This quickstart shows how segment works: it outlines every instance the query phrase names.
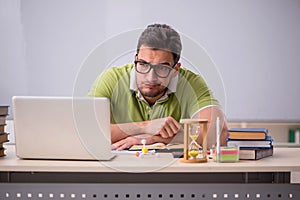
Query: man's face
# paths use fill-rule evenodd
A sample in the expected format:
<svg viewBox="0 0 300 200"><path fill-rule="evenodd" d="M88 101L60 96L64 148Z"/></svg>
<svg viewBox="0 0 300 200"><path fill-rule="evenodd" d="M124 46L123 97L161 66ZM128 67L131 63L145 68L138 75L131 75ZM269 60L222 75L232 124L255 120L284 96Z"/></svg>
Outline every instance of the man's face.
<svg viewBox="0 0 300 200"><path fill-rule="evenodd" d="M160 98L164 94L169 83L172 77L174 77L179 69L180 65L175 67L175 70L171 70L170 74L165 78L158 77L153 68L148 72L150 73L143 74L136 72L136 78L137 86L139 90L144 97L149 103L153 103ZM138 54L135 59L140 61L144 61L153 65L161 65L166 66L171 68L175 65L172 53L168 51L164 50L157 49L153 49L142 45L140 49Z"/></svg>

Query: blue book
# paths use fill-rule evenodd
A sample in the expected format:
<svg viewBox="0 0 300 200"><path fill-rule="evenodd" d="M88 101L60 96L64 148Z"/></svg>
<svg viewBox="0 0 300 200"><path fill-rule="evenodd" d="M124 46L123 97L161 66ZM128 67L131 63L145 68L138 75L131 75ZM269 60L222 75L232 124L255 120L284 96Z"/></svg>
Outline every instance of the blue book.
<svg viewBox="0 0 300 200"><path fill-rule="evenodd" d="M266 128L232 128L228 130L229 134L229 138L231 139L240 140L265 140L268 134L268 129Z"/></svg>
<svg viewBox="0 0 300 200"><path fill-rule="evenodd" d="M229 138L228 137L227 146L239 146L241 148L254 148L252 147L259 148L269 148L273 147L273 138L270 136L268 136L264 139L266 140L233 140Z"/></svg>

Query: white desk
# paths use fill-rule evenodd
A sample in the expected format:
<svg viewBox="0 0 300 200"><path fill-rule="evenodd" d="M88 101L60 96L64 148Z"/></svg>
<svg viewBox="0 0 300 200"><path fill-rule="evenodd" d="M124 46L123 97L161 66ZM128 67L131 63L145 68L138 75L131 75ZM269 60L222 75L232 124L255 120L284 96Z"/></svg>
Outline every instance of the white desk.
<svg viewBox="0 0 300 200"><path fill-rule="evenodd" d="M300 172L300 148L274 148L274 156L255 161L249 160L250 161L245 160L234 163L217 163L209 159L207 163L182 163L177 160L179 159L174 159L171 154L160 153L157 159L154 155L151 159L147 157L143 158L138 158L134 155L117 155L117 157L110 161L78 161L56 160L26 160L17 158L15 154L15 145L6 145L6 152L7 156L0 158L0 171L3 172L123 172L179 172L183 173L200 172L222 172L226 173L235 172Z"/></svg>
<svg viewBox="0 0 300 200"><path fill-rule="evenodd" d="M224 192L217 195L234 195L234 190L244 191L251 190L251 196L259 191L261 195L273 195L274 192L278 192L277 188L281 188L281 193L276 195L282 199L286 199L281 196L290 197L296 197L300 200L300 195L299 184L289 184L294 173L300 173L300 149L296 148L274 148L274 156L255 161L241 161L237 163L219 163L213 162L210 158L208 163L182 163L172 157L171 154L162 154L158 157L146 158L138 158L133 155L119 155L111 161L102 162L94 161L39 160L24 160L20 159L15 156L15 150L13 145L7 145L6 156L0 159L0 180L1 184L0 195L8 199L13 195L17 195L15 189L16 188L23 193L29 190L37 196L38 190L46 192L50 195L54 192L56 196L63 187L68 196L73 194L68 190L74 191L74 187L82 195L91 188L95 189L89 192L90 197L95 196L101 196L105 199L124 199L119 197L125 194L124 198L131 199L132 195L139 195L132 199L161 199L168 194L162 193L169 191L168 195L179 195L178 198L169 196L165 199L197 199L200 195L202 199L209 198L213 198L213 191ZM234 199L246 199L247 194L243 192L243 196ZM268 189L269 193L263 191L262 186ZM142 192L137 194L136 189L137 187ZM123 192L116 194L115 190ZM185 193L178 193L178 191L184 191ZM204 189L210 193L204 193ZM260 183L258 184L247 184L249 183ZM185 198L187 194L190 198Z"/></svg>

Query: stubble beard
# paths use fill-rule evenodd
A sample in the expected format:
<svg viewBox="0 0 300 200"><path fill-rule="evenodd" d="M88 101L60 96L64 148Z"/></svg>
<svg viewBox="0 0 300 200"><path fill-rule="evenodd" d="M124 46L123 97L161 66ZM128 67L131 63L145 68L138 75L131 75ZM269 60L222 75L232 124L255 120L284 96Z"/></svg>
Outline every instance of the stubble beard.
<svg viewBox="0 0 300 200"><path fill-rule="evenodd" d="M141 90L140 91L141 93L144 97L153 98L160 96L164 96L162 95L166 92L167 88L162 89L164 90L159 90L151 92L145 92Z"/></svg>

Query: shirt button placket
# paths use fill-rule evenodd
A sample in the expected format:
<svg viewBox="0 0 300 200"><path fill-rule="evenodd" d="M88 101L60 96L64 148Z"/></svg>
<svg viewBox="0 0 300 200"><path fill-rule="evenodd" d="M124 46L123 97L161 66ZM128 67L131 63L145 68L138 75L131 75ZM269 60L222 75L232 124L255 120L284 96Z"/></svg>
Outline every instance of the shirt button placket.
<svg viewBox="0 0 300 200"><path fill-rule="evenodd" d="M152 111L151 107L148 106L147 108L148 114L148 118L151 119Z"/></svg>

